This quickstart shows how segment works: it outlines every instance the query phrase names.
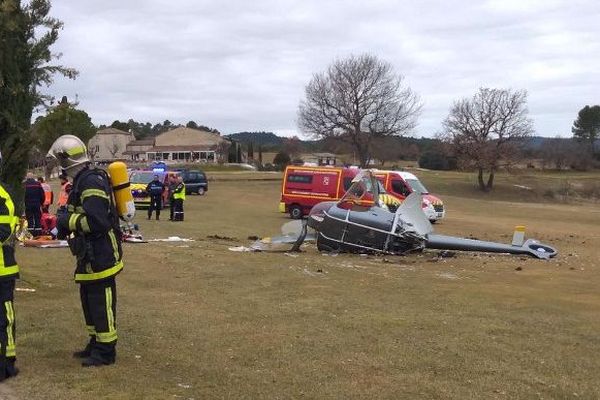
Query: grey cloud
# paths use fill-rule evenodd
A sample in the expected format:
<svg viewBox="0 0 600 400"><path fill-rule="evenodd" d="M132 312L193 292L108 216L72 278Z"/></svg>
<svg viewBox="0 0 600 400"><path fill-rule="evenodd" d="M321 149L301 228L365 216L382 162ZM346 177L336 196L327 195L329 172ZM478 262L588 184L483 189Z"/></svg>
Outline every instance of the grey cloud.
<svg viewBox="0 0 600 400"><path fill-rule="evenodd" d="M324 70L333 59L363 52L372 53L392 63L405 80L422 98L425 107L415 134L429 136L441 129L441 123L455 99L471 95L481 86L522 88L529 90L529 106L538 134L552 136L560 133L567 135L578 110L584 105L600 103L597 93L600 77L596 70L600 60L600 4L593 2L498 0L482 2L424 0L417 3L380 0L368 1L193 1L189 0L129 2L118 1L88 2L63 0L54 2L53 14L66 24L54 51L65 53L61 63L80 69L82 75L75 81L60 79L48 90L55 96L79 94L80 105L99 124L127 118L155 122L167 119L181 123L192 119L228 133L241 130L276 130L287 135L298 131L295 125L298 104L313 73Z"/></svg>

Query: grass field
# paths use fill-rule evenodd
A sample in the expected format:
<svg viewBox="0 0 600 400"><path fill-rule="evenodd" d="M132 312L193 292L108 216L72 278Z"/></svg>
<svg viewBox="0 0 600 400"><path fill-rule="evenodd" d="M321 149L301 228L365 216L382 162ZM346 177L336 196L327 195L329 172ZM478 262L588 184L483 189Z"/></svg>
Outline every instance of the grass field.
<svg viewBox="0 0 600 400"><path fill-rule="evenodd" d="M18 363L22 374L0 387L0 399L53 399L431 399L600 398L600 333L600 269L597 264L600 245L600 207L592 200L558 203L513 186L524 177L499 176L499 191L482 195L473 189L471 175L423 172L424 182L443 197L448 210L447 219L435 226L437 232L509 242L515 224L526 224L528 235L558 247L560 255L549 262L521 257L466 254L440 259L434 251L402 257L319 254L312 245L298 256L281 253L235 253L227 248L251 243L248 237L276 234L287 217L276 212L280 187L277 174L215 174L207 196L187 196L185 223L146 221L142 211L137 219L147 238L163 238L175 235L196 240L183 243L125 244L126 269L118 278L118 360L115 366L98 369L82 369L70 355L87 341L76 286L72 281L73 260L67 249L18 249L22 273L18 288L35 288L35 292L16 292ZM518 185L543 187L555 179L552 175L532 176ZM570 181L597 180L598 176L569 176Z"/></svg>

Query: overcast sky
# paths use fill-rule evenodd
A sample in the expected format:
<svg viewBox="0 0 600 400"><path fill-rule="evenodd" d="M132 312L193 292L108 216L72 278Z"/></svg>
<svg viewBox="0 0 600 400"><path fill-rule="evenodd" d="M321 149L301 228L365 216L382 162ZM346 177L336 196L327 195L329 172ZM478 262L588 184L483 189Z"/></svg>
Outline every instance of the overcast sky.
<svg viewBox="0 0 600 400"><path fill-rule="evenodd" d="M352 54L371 53L391 63L409 86L418 93L424 105L414 136L431 136L439 131L453 100L472 95L480 86L528 90L530 115L535 121L536 134L544 136L571 136L570 129L579 109L588 104L600 104L600 1L510 0L465 1L440 0L402 1L257 0L216 1L184 0L102 1L54 0L51 14L63 21L65 26L53 51L63 53L61 63L79 70L81 75L74 82L59 78L48 91L53 95L79 99L80 108L88 112L95 124L110 124L114 119L160 122L166 119L178 124L193 120L226 133L261 130L287 135L299 134L296 123L298 104L313 73L325 70L332 61Z"/></svg>

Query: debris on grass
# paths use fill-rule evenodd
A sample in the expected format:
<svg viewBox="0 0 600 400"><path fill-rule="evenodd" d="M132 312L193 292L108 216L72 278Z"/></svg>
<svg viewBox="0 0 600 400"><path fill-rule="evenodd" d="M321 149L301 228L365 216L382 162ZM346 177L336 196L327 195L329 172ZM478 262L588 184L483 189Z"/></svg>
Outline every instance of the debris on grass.
<svg viewBox="0 0 600 400"><path fill-rule="evenodd" d="M36 292L36 289L30 288L24 288L19 287L15 288L15 291L24 292Z"/></svg>
<svg viewBox="0 0 600 400"><path fill-rule="evenodd" d="M521 189L530 190L534 190L530 187L522 185L515 184L513 186Z"/></svg>
<svg viewBox="0 0 600 400"><path fill-rule="evenodd" d="M152 242L190 242L194 241L194 239L188 238L182 238L178 236L171 236L167 238L150 239L149 241Z"/></svg>
<svg viewBox="0 0 600 400"><path fill-rule="evenodd" d="M228 249L229 251L238 252L256 252L257 250L249 248L249 247L242 246L239 246L235 247L229 247Z"/></svg>
<svg viewBox="0 0 600 400"><path fill-rule="evenodd" d="M207 235L206 238L211 239L221 240L230 241L238 241L238 239L234 237L222 236L215 234L213 235Z"/></svg>
<svg viewBox="0 0 600 400"><path fill-rule="evenodd" d="M452 273L447 272L443 272L438 274L437 275L437 276L444 279L455 280L460 279L458 276Z"/></svg>
<svg viewBox="0 0 600 400"><path fill-rule="evenodd" d="M438 253L438 257L441 258L452 258L456 257L456 252L447 250L443 250Z"/></svg>

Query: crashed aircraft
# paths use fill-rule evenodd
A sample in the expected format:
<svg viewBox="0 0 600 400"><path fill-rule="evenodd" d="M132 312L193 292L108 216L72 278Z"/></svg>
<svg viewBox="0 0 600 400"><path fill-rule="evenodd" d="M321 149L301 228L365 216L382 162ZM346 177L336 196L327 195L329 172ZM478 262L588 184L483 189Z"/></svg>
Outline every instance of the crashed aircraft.
<svg viewBox="0 0 600 400"><path fill-rule="evenodd" d="M285 243L293 244L292 250L299 250L301 244L306 240L316 240L317 248L322 251L359 252L383 253L400 255L427 249L470 251L527 255L542 259L548 259L558 254L555 248L532 239L524 241L522 230L515 232L512 244L506 244L434 234L432 226L423 212L419 194L413 192L396 210L384 203L385 191L379 182L370 171L363 171L353 179L353 183L344 196L338 202L322 202L313 207L306 221L299 227L300 232L290 233L291 222L285 225L284 236L256 242L251 248L258 250L270 250Z"/></svg>

